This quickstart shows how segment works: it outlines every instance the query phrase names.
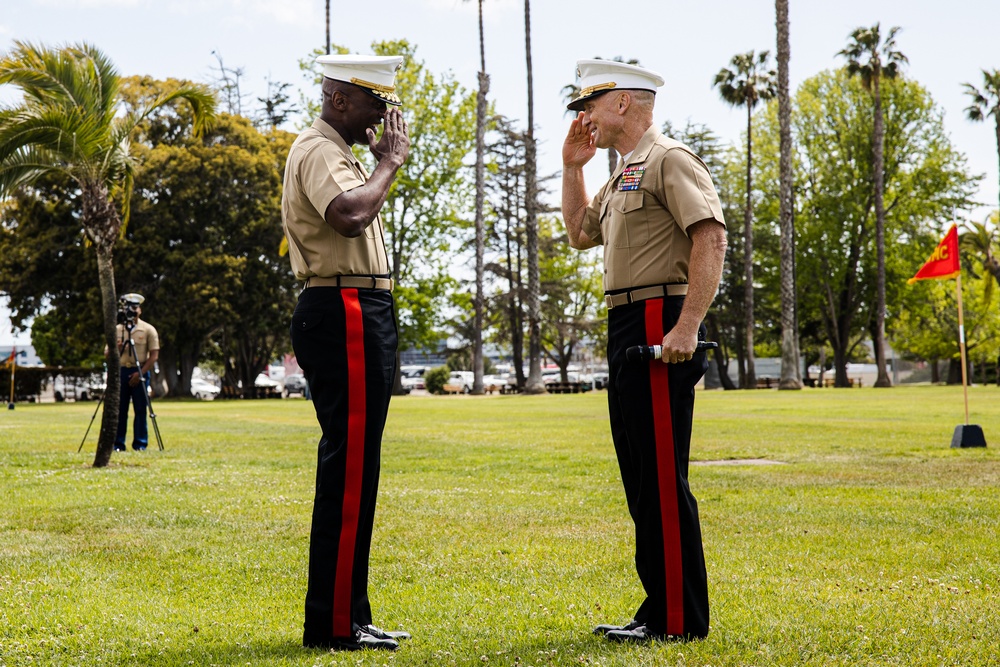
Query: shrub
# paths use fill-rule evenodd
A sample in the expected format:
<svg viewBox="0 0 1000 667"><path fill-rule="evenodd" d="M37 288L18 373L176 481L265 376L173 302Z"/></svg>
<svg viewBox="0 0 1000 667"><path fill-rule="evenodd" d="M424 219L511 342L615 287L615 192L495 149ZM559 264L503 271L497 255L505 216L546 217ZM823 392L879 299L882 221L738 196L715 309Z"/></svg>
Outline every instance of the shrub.
<svg viewBox="0 0 1000 667"><path fill-rule="evenodd" d="M428 370L424 375L424 380L427 391L432 394L439 394L443 393L443 387L449 378L450 372L446 366L441 366Z"/></svg>

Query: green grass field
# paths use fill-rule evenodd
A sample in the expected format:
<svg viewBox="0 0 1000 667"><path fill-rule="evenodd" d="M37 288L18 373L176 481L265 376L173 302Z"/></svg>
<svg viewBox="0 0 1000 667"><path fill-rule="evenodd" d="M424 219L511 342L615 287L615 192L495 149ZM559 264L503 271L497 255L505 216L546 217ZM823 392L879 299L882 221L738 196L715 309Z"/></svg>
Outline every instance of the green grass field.
<svg viewBox="0 0 1000 667"><path fill-rule="evenodd" d="M699 393L690 481L700 504L713 612L710 638L686 644L617 647L589 634L597 622L626 622L642 597L633 564L632 538L607 423L606 394L531 397L405 397L394 399L384 439L382 477L371 564L371 596L377 624L414 633L396 654L323 652L299 647L318 431L310 403L300 400L241 402L160 401L155 405L166 451L115 454L108 469L91 469L97 422L82 453L76 452L95 406L87 404L21 405L0 415L0 665L510 665L705 665L999 665L1000 656L1000 388L970 388L971 421L984 427L989 449L949 449L952 430L964 420L961 387L906 387L887 390L865 389ZM719 460L766 458L782 465L718 465Z"/></svg>

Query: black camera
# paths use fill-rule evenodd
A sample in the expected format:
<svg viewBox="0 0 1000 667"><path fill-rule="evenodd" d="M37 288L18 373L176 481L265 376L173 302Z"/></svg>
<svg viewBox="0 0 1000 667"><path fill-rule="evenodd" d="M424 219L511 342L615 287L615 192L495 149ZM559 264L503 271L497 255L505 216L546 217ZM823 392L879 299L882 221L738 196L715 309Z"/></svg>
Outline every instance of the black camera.
<svg viewBox="0 0 1000 667"><path fill-rule="evenodd" d="M118 324L123 324L130 328L134 326L138 317L138 308L145 299L140 294L130 293L121 297L119 301L119 307L117 315L117 320Z"/></svg>

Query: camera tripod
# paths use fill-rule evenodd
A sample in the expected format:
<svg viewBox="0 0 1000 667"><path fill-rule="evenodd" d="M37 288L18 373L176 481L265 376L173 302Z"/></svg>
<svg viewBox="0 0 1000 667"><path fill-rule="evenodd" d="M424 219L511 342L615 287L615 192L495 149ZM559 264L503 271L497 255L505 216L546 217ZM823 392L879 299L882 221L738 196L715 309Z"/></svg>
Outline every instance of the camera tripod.
<svg viewBox="0 0 1000 667"><path fill-rule="evenodd" d="M125 329L126 335L119 348L119 358L125 349L127 343L132 359L136 362L138 371L143 384L144 390L145 405L152 423L159 450L163 452L164 448L150 395L150 385L146 374L141 372L141 367L138 363L134 342L131 335L135 325L135 321L126 321L123 325ZM96 416L97 412L104 403L109 400L109 393L105 391L103 399L98 402L82 441L78 449L78 454L82 449Z"/></svg>

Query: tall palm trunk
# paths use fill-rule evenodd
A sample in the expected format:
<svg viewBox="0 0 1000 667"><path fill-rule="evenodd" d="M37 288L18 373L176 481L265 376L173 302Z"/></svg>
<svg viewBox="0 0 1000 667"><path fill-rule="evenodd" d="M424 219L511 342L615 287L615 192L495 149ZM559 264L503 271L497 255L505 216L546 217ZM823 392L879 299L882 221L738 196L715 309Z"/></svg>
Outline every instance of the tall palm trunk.
<svg viewBox="0 0 1000 667"><path fill-rule="evenodd" d="M485 231L483 210L485 193L484 176L485 131L487 108L487 96L490 80L486 72L482 7L483 1L479 0L479 33L481 68L478 76L479 84L477 99L475 186L476 274L476 290L474 306L473 359L474 380L471 394L480 395L484 393L483 325L484 315L484 271Z"/></svg>
<svg viewBox="0 0 1000 667"><path fill-rule="evenodd" d="M528 115L525 139L526 147L526 162L525 166L526 180L526 240L528 259L528 288L527 299L529 326L529 375L524 390L530 394L545 393L545 387L541 377L540 290L540 278L538 256L537 183L536 147L534 135L533 94L533 76L531 52L530 23L530 0L525 0L525 40L526 54Z"/></svg>
<svg viewBox="0 0 1000 667"><path fill-rule="evenodd" d="M754 321L753 264L753 230L752 226L753 216L752 189L752 113L753 105L747 102L747 154L746 177L746 202L744 216L744 292L745 314L746 359L745 389L754 389L756 385L754 350Z"/></svg>
<svg viewBox="0 0 1000 667"><path fill-rule="evenodd" d="M82 225L95 248L97 258L99 283L102 300L102 314L105 343L108 350L105 395L101 426L93 467L104 467L110 462L118 426L120 385L120 352L118 348L116 329L118 308L112 258L112 249L121 229L121 220L109 196L107 186L99 183L81 183Z"/></svg>
<svg viewBox="0 0 1000 667"><path fill-rule="evenodd" d="M793 174L792 167L791 106L789 84L789 72L790 50L788 0L776 0L777 58L780 149L779 170L780 281L781 287L781 316L782 336L781 341L782 359L779 389L796 390L802 388L801 370L799 364L799 342L796 309L795 253L793 210Z"/></svg>
<svg viewBox="0 0 1000 667"><path fill-rule="evenodd" d="M873 153L874 191L876 222L876 251L877 255L876 298L876 315L874 343L876 363L878 368L878 375L875 383L875 387L888 387L892 386L886 367L885 358L885 316L886 308L885 285L885 222L884 199L884 126L880 90L880 78L876 72L873 82L875 113L873 132Z"/></svg>
<svg viewBox="0 0 1000 667"><path fill-rule="evenodd" d="M325 37L325 51L328 56L330 53L331 42L330 27L330 0L326 0L325 5L326 22L325 23L326 28Z"/></svg>

